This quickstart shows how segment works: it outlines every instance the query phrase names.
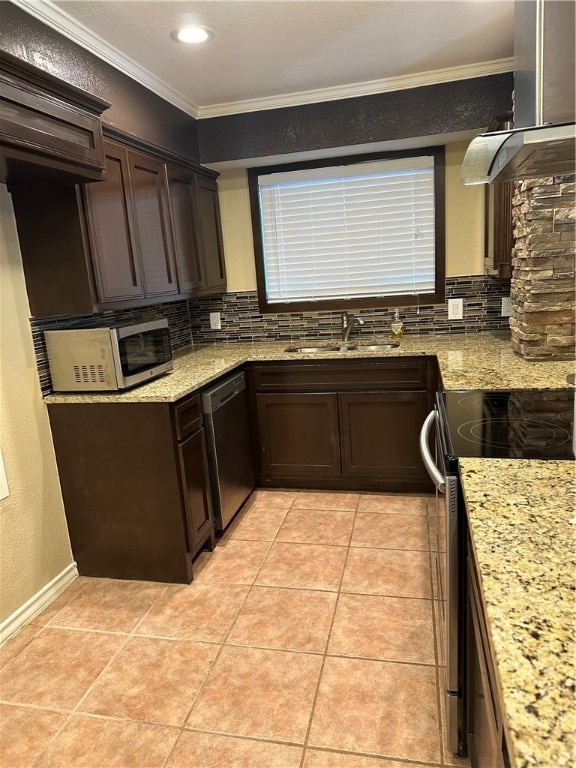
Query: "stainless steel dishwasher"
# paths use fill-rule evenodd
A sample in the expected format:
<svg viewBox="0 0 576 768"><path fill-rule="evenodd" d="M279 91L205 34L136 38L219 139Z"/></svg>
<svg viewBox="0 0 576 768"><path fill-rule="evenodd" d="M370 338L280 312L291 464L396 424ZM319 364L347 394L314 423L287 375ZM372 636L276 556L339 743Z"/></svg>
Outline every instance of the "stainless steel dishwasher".
<svg viewBox="0 0 576 768"><path fill-rule="evenodd" d="M202 392L202 407L204 415L207 446L216 530L223 530L255 487L254 468L249 425L247 397L244 374L240 373L229 378Z"/></svg>

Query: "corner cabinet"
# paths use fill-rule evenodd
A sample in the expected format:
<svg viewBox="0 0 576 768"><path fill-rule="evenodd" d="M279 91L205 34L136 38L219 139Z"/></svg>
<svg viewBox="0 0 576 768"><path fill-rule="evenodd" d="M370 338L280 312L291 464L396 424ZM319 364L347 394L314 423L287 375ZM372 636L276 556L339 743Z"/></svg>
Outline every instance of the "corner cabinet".
<svg viewBox="0 0 576 768"><path fill-rule="evenodd" d="M248 368L250 398L258 439L254 447L258 462L258 483L265 486L282 486L378 490L430 490L429 479L421 461L418 446L419 431L430 408L436 385L436 370L433 361L424 358L367 359L323 362L256 364Z"/></svg>
<svg viewBox="0 0 576 768"><path fill-rule="evenodd" d="M149 402L47 403L72 549L80 575L100 577L182 583L189 583L193 577L192 560L202 547L214 546L214 525L200 397L193 395L174 404Z"/></svg>
<svg viewBox="0 0 576 768"><path fill-rule="evenodd" d="M104 143L106 176L103 182L73 187L31 187L13 190L13 199L32 316L93 313L105 309L130 307L223 291L226 283L216 184L211 176L203 176L205 170L168 163L160 156L108 138Z"/></svg>

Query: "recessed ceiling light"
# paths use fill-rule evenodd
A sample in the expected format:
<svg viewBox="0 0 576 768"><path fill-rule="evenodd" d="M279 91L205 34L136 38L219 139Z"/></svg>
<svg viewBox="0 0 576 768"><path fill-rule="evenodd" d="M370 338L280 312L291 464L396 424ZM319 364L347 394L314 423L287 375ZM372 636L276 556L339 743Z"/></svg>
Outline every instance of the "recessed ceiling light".
<svg viewBox="0 0 576 768"><path fill-rule="evenodd" d="M198 44L213 38L214 34L209 28L196 25L191 26L186 26L172 32L171 37L180 42Z"/></svg>

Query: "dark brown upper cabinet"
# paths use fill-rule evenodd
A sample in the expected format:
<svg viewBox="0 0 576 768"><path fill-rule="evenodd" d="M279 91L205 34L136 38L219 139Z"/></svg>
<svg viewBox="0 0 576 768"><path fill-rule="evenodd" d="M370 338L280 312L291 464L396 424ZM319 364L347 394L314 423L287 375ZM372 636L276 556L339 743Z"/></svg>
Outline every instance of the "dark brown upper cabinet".
<svg viewBox="0 0 576 768"><path fill-rule="evenodd" d="M169 166L168 171L168 179L172 228L180 294L190 294L199 293L204 287L204 271L198 243L198 216L196 178L196 174L190 170Z"/></svg>
<svg viewBox="0 0 576 768"><path fill-rule="evenodd" d="M56 188L32 185L12 190L31 312L33 316L64 314L87 314L105 309L129 307L225 290L225 273L216 184L207 171L176 164L168 157L168 167L158 150L144 151L142 142L128 144L107 138L104 143L106 179L98 183Z"/></svg>
<svg viewBox="0 0 576 768"><path fill-rule="evenodd" d="M200 176L189 169L168 166L168 180L173 233L180 294L207 295L226 291L226 276L220 219L220 214L216 184L213 179Z"/></svg>
<svg viewBox="0 0 576 768"><path fill-rule="evenodd" d="M135 234L144 274L145 294L149 297L158 297L178 293L169 208L169 199L165 164L138 153L128 152L132 198L135 214Z"/></svg>
<svg viewBox="0 0 576 768"><path fill-rule="evenodd" d="M226 285L226 275L222 237L220 222L220 214L216 182L212 179L201 177L197 177L197 199L199 220L200 244L200 250L204 273L204 282L202 290L204 294L216 293L225 291Z"/></svg>
<svg viewBox="0 0 576 768"><path fill-rule="evenodd" d="M97 280L98 298L102 304L132 298L160 298L178 293L169 210L169 204L165 165L159 161L130 150L115 142L105 142L106 156L106 181L96 185L86 185L84 189L91 247Z"/></svg>
<svg viewBox="0 0 576 768"><path fill-rule="evenodd" d="M121 146L106 143L106 180L96 185L86 186L83 190L89 243L85 243L93 260L97 294L94 302L103 304L137 298L144 298L145 291L136 238L136 223L134 207L131 196L128 151Z"/></svg>
<svg viewBox="0 0 576 768"><path fill-rule="evenodd" d="M0 173L0 182L6 182L12 190L20 185L44 183L72 184L81 181L102 179L104 170L104 155L100 115L110 104L56 78L5 52L0 52Z"/></svg>

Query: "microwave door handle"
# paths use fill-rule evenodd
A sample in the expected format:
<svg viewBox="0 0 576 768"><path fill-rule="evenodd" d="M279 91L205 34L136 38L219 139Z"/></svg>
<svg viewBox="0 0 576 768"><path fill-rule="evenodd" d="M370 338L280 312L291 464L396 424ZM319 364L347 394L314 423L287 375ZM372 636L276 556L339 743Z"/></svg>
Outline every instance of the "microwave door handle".
<svg viewBox="0 0 576 768"><path fill-rule="evenodd" d="M421 430L419 443L421 456L426 469L429 475L439 492L445 493L446 483L446 479L442 474L436 465L430 452L429 445L429 439L430 433L438 417L438 412L434 409L430 413L425 420Z"/></svg>

